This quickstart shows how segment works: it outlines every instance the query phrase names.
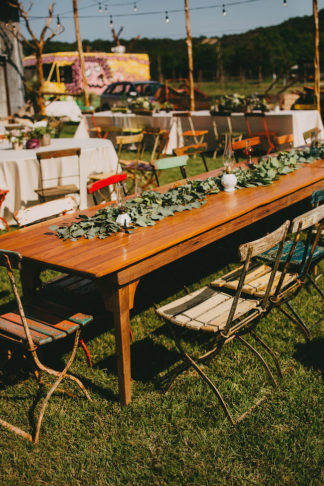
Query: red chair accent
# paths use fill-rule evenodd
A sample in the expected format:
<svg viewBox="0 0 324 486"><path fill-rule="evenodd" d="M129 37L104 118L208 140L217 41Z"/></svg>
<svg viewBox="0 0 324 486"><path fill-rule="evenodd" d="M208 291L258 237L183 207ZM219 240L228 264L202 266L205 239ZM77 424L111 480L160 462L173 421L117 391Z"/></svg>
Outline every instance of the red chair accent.
<svg viewBox="0 0 324 486"><path fill-rule="evenodd" d="M100 191L102 189L111 185L114 185L122 182L127 178L127 174L126 173L122 173L120 174L116 174L104 179L102 179L93 183L88 185L87 188L89 194L92 194L95 204L98 204L97 200L94 193L98 192L105 201L108 201L107 197L103 195ZM125 194L126 196L126 192L123 185L122 186Z"/></svg>
<svg viewBox="0 0 324 486"><path fill-rule="evenodd" d="M269 131L266 119L265 113L252 112L250 113L245 113L245 117L248 131L249 135L250 138L255 136L264 137L266 138L269 146L267 153L268 156L274 149L275 151L275 146L272 141L271 138L276 136L279 134L277 132ZM264 131L253 133L252 132L250 124L249 118L262 118L263 126L264 127Z"/></svg>
<svg viewBox="0 0 324 486"><path fill-rule="evenodd" d="M0 209L1 207L3 202L6 196L6 194L10 191L8 190L1 190L0 188ZM9 230L9 225L7 221L2 217L0 215L0 220L4 223L7 229L8 232Z"/></svg>

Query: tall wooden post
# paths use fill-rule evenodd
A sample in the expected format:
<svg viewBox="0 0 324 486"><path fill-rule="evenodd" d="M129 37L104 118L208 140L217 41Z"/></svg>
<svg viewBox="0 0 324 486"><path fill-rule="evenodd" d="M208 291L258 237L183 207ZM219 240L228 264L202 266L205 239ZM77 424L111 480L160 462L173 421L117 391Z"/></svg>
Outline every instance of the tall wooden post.
<svg viewBox="0 0 324 486"><path fill-rule="evenodd" d="M90 106L89 99L88 86L86 77L85 72L85 67L83 51L82 43L80 35L79 25L78 14L77 0L73 0L73 7L75 27L77 42L79 56L81 69L81 73L83 82L84 100L85 106Z"/></svg>
<svg viewBox="0 0 324 486"><path fill-rule="evenodd" d="M318 0L313 0L313 5L314 27L314 48L315 46L314 53L314 94L316 107L319 112L321 111L320 104L320 71L319 48L319 30L318 7Z"/></svg>
<svg viewBox="0 0 324 486"><path fill-rule="evenodd" d="M189 79L189 85L190 107L190 111L194 111L195 109L194 89L193 68L193 63L192 44L192 40L190 24L189 5L189 0L185 0L185 7L186 25L187 39L186 39L188 54Z"/></svg>

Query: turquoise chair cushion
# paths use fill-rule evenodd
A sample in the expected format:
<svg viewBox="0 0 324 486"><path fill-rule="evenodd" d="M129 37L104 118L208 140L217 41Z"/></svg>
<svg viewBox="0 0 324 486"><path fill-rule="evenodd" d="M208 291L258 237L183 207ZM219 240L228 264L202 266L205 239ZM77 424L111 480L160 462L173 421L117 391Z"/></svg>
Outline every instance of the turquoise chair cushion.
<svg viewBox="0 0 324 486"><path fill-rule="evenodd" d="M305 259L306 243L300 240L297 244L291 260L291 264L295 265L300 267L303 263ZM274 262L278 250L278 246L276 246L265 252L258 257L259 258L269 263ZM317 246L314 253L312 260L313 264L318 263L324 256L324 246ZM293 243L292 241L286 241L281 259L281 262L285 262L287 259ZM311 250L311 245L308 245L306 256L306 260L309 255Z"/></svg>

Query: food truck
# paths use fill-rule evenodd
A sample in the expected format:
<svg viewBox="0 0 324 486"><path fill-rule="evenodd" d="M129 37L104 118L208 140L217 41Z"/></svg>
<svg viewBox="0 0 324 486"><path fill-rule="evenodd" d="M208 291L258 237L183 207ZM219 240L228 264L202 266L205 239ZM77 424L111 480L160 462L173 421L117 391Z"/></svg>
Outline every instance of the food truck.
<svg viewBox="0 0 324 486"><path fill-rule="evenodd" d="M149 58L148 54L123 53L113 52L115 53L92 52L90 53L84 53L85 69L89 92L101 94L108 85L114 82L121 81L129 81L150 80ZM83 85L80 62L78 52L59 52L55 53L42 54L43 71L45 80L45 92L51 94L58 94L75 95L80 94L83 90ZM25 76L27 80L31 79L36 72L36 57L33 55L24 59L24 66Z"/></svg>

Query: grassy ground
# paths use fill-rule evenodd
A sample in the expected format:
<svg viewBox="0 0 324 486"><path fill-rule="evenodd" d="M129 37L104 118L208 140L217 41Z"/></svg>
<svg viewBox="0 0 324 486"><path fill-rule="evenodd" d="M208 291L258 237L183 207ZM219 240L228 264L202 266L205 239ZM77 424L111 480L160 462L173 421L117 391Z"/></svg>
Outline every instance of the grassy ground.
<svg viewBox="0 0 324 486"><path fill-rule="evenodd" d="M132 354L133 402L125 409L118 405L114 331L111 315L106 316L99 299L77 302L78 309L96 313L96 322L85 330L84 337L92 356L94 368L88 368L83 353L79 351L72 371L87 385L93 399L90 403L78 395L74 398L57 393L52 398L46 413L39 444L34 446L0 427L0 484L19 485L43 484L52 485L258 485L321 485L324 481L324 455L323 330L323 302L312 289L304 289L296 299L296 307L312 328L312 340L308 344L294 326L274 310L260 324L259 333L277 352L282 366L287 372L278 389L270 394L266 402L235 429L228 422L215 398L193 371L180 376L168 394L161 394L158 378L177 362L178 358L166 325L157 318L152 303L162 304L184 294L183 283L193 290L225 272L227 261L233 262L236 248L241 241L248 240L278 222L269 220L266 226L254 226L151 274L142 280L137 291L135 306L130 317L133 335ZM270 390L259 364L235 341L206 369L215 378L235 416ZM38 388L24 360L20 358L4 363L0 372L0 417L30 430L29 421L39 409L38 401L45 393L43 388L38 395ZM57 345L42 350L42 358L49 364L61 368L68 357L68 346ZM6 308L12 299L3 269L0 269L0 303ZM199 162L191 161L189 174L203 170ZM324 291L324 276L318 281ZM56 295L62 302L66 296Z"/></svg>

